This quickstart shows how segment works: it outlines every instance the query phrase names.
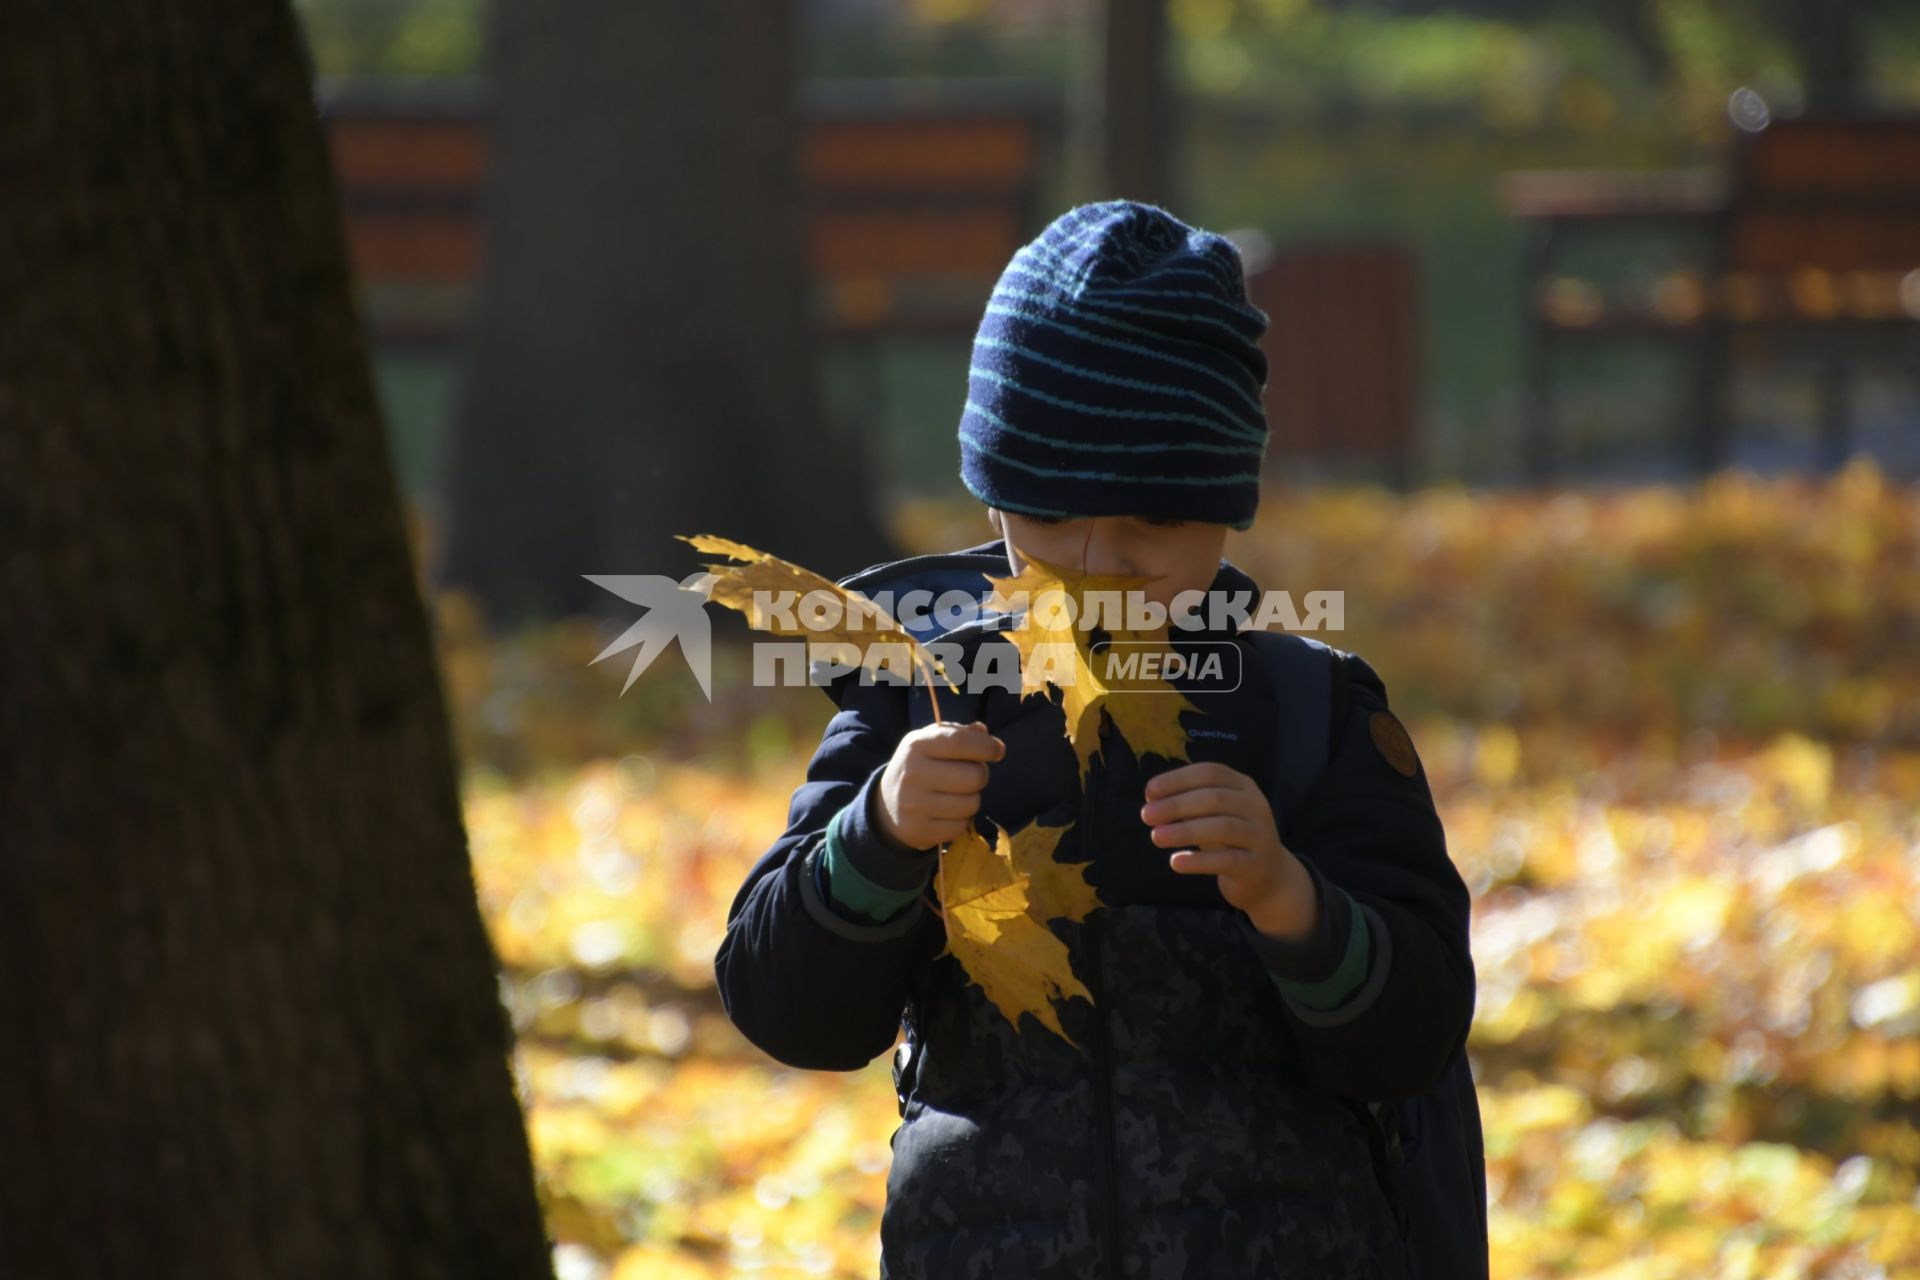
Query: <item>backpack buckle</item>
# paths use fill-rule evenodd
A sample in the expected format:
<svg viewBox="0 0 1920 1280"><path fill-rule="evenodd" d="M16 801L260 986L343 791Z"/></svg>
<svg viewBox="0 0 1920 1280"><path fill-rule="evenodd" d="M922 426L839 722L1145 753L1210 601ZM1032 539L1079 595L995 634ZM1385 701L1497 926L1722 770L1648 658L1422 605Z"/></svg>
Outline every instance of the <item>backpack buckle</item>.
<svg viewBox="0 0 1920 1280"><path fill-rule="evenodd" d="M914 1062L914 1047L911 1037L903 1040L895 1047L892 1057L892 1076L899 1113L904 1118L911 1083L909 1078Z"/></svg>
<svg viewBox="0 0 1920 1280"><path fill-rule="evenodd" d="M1379 1132L1390 1167L1397 1168L1404 1164L1405 1154L1398 1108L1393 1102L1387 1101L1370 1100L1367 1104L1368 1110Z"/></svg>

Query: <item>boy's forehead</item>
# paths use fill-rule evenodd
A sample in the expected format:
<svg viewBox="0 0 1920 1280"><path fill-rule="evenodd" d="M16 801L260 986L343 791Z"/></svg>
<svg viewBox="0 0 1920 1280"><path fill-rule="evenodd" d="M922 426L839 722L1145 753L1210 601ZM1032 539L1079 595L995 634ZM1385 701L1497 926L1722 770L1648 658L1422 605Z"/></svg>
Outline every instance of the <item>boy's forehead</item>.
<svg viewBox="0 0 1920 1280"><path fill-rule="evenodd" d="M1071 512L1056 518L1065 519L1134 519L1150 521L1164 519L1176 519L1189 525L1213 525L1224 529L1231 527L1227 522L1190 516L1166 517L1164 513L1151 511L1101 511L1097 512ZM1046 521L1057 517L1037 517L1025 512L989 506L987 510L1006 516L1013 516L1021 519Z"/></svg>

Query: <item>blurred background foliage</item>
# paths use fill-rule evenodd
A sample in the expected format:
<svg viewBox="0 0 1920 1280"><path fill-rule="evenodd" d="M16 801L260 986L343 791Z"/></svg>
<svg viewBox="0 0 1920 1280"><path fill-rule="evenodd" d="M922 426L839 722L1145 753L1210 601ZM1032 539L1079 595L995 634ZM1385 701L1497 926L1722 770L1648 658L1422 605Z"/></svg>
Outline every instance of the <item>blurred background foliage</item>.
<svg viewBox="0 0 1920 1280"><path fill-rule="evenodd" d="M1363 102L1415 112L1444 111L1505 128L1689 125L1710 136L1733 89L1748 84L1788 106L1802 87L1802 71L1789 28L1789 6L1776 0L1654 0L1584 4L1507 0L1464 0L1460 3L1343 3L1327 0L1172 0L1170 10L1183 92L1328 113ZM1089 6L1076 0L812 0L801 7L807 23L806 68L815 77L1037 77L1069 82L1079 64ZM297 0L308 30L317 74L327 78L465 76L479 73L483 0ZM1881 101L1920 103L1920 12L1885 4L1861 12L1868 92Z"/></svg>
<svg viewBox="0 0 1920 1280"><path fill-rule="evenodd" d="M1809 93L1790 0L1656 0L1331 3L1327 0L1169 0L1180 216L1209 228L1255 228L1282 244L1378 236L1414 247L1423 273L1420 467L1428 474L1500 482L1517 476L1523 426L1520 230L1497 203L1496 176L1531 168L1657 169L1711 163L1726 153L1730 94L1751 87L1781 115L1797 111ZM1057 102L1071 134L1096 81L1093 5L1082 0L811 0L803 5L803 77L814 84L879 78L996 86ZM876 350L830 350L823 369L831 412L869 432L887 493L904 497L957 493L950 444L968 357L963 343L886 340ZM482 0L298 0L323 79L463 81L480 75ZM403 476L412 493L430 498L439 480L431 462L448 413L453 375L442 358L383 351L378 362ZM1853 3L1860 98L1891 109L1920 107L1920 5ZM1650 357L1590 356L1588 387L1610 407L1664 401L1675 374L1657 351ZM1062 210L1097 190L1086 147L1068 145L1048 179L1043 207Z"/></svg>

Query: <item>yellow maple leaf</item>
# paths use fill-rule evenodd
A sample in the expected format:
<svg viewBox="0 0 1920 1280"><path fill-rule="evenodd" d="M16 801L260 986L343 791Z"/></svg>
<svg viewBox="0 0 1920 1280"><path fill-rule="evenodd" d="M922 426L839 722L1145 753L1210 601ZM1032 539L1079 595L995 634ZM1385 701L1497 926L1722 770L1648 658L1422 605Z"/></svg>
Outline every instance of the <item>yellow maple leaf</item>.
<svg viewBox="0 0 1920 1280"><path fill-rule="evenodd" d="M707 564L712 577L707 590L708 599L740 611L754 628L780 635L801 636L818 643L835 642L853 647L860 668L878 668L900 654L925 675L931 693L936 678L951 688L958 688L937 658L875 602L814 572L741 543L713 535L674 535L699 550L726 555L741 564ZM837 619L826 623L798 603L785 615L761 607L761 598L777 598L788 591L803 603L810 593L818 592L839 603ZM934 693L934 712L938 718L938 698Z"/></svg>
<svg viewBox="0 0 1920 1280"><path fill-rule="evenodd" d="M1014 1026L1026 1011L1070 1044L1053 1006L1054 998L1093 997L1072 971L1068 949L1047 925L1053 919L1081 920L1101 904L1082 864L1060 864L1051 855L1069 826L1049 827L1032 822L1010 837L1002 828L991 848L970 821L962 836L938 852L938 889L947 941L940 954L952 954ZM806 569L741 543L711 535L676 535L699 550L723 554L741 564L709 564L708 598L743 612L752 626L779 634L834 640L854 646L863 667L882 659L882 645L902 645L918 669L927 672L930 694L935 676L952 688L957 687L934 657L874 602ZM783 614L764 606L784 593L824 592L839 603L839 619L825 620L797 606ZM1141 584L1145 579L1104 577L1076 582L1081 589L1120 589ZM1083 639L1074 638L1071 620L1055 634L1065 636L1073 664L1084 667ZM1043 667L1027 660L1034 647L1021 635L1023 680ZM1094 697L1106 690L1091 680L1079 683L1080 697ZM1036 613L1033 627L1046 625Z"/></svg>
<svg viewBox="0 0 1920 1280"><path fill-rule="evenodd" d="M1101 705L1113 722L1115 731L1137 756L1156 755L1172 760L1188 761L1188 734L1180 716L1186 711L1205 713L1161 675L1122 677L1107 669L1102 672L1102 683L1108 694L1118 691L1126 696L1102 698ZM1111 633L1113 646L1130 646L1141 655L1165 655L1174 652L1163 636L1150 638L1122 628Z"/></svg>
<svg viewBox="0 0 1920 1280"><path fill-rule="evenodd" d="M1092 653L1094 630L1082 625L1094 592L1123 593L1146 585L1150 577L1083 573L1021 552L1024 570L1012 578L987 577L1004 598L1026 592L1027 607L1018 623L1003 633L1020 653L1023 697L1042 692L1050 685L1060 690L1067 735L1074 748L1083 781L1101 747L1100 726L1103 709L1135 755L1152 754L1175 760L1188 760L1182 712L1201 710L1162 677L1115 676L1111 646L1098 657ZM1147 636L1121 627L1106 630L1116 652L1138 656L1173 652L1164 636ZM1060 608L1061 596L1071 600L1073 609Z"/></svg>
<svg viewBox="0 0 1920 1280"><path fill-rule="evenodd" d="M947 941L939 955L952 954L989 999L1017 1029L1022 1013L1029 1013L1068 1043L1080 1048L1065 1032L1052 1002L1077 995L1092 1003L1093 996L1072 972L1068 948L1045 922L1056 918L1080 920L1100 904L1093 888L1085 879L1086 863L1056 863L1052 852L1068 826L1052 827L1031 823L1010 837L1001 829L992 849L972 825L940 855L939 882Z"/></svg>

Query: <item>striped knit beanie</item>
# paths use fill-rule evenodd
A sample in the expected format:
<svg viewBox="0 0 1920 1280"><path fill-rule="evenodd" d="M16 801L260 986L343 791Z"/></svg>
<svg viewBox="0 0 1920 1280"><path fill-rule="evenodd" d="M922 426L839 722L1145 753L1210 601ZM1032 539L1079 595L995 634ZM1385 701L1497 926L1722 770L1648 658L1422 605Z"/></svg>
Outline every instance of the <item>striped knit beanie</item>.
<svg viewBox="0 0 1920 1280"><path fill-rule="evenodd" d="M1242 531L1252 525L1268 431L1261 400L1268 364L1258 343L1269 321L1249 302L1238 251L1226 238L1185 224L1161 208L1124 199L1074 207L1017 252L998 280L974 339L967 401L959 426L962 480L982 503L1020 513L1063 516L1146 515L1224 523Z"/></svg>

